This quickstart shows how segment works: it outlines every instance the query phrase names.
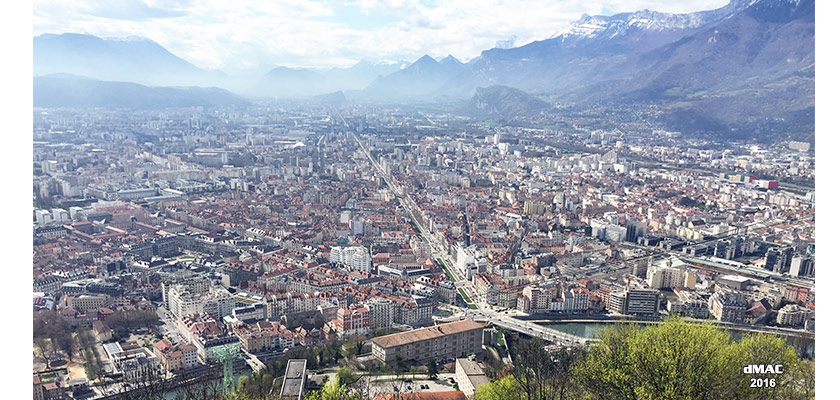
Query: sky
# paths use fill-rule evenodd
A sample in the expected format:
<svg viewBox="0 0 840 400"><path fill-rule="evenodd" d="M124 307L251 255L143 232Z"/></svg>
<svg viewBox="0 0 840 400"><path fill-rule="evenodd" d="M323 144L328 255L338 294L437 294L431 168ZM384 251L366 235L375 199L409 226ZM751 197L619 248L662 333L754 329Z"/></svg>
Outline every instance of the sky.
<svg viewBox="0 0 840 400"><path fill-rule="evenodd" d="M519 46L551 37L584 14L605 15L645 9L677 13L714 9L727 4L728 0L545 0L519 1L479 0L264 0L231 1L210 0L35 0L33 6L33 33L84 33L104 37L143 36L155 41L176 55L203 69L216 69L231 73L268 69L275 66L319 68L348 67L359 61L413 61L425 54L439 59L450 54L464 61L477 57L483 51L503 44Z"/></svg>

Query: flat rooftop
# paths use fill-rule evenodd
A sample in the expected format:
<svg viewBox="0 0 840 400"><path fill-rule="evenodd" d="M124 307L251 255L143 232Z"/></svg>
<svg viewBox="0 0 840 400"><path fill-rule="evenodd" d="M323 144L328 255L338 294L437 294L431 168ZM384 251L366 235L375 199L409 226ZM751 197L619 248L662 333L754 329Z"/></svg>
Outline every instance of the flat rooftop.
<svg viewBox="0 0 840 400"><path fill-rule="evenodd" d="M306 359L290 359L288 363L281 390L281 398L300 398L302 395L302 391L306 378Z"/></svg>
<svg viewBox="0 0 840 400"><path fill-rule="evenodd" d="M481 323L470 320L462 320L413 330L379 337L372 339L374 343L384 348L389 348L415 342L422 341L478 329L483 329L487 324Z"/></svg>
<svg viewBox="0 0 840 400"><path fill-rule="evenodd" d="M456 361L464 371L466 375L484 375L483 370L479 367L477 363L473 361L466 358L457 358Z"/></svg>

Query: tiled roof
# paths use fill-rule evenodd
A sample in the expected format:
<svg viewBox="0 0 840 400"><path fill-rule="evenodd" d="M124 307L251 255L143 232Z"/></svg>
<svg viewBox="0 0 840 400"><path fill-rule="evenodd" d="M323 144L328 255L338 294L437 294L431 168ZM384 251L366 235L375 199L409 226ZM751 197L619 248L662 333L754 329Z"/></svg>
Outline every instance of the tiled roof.
<svg viewBox="0 0 840 400"><path fill-rule="evenodd" d="M483 328L485 324L469 320L465 320L437 325L379 337L372 339L373 342L382 347L387 348L394 347L423 340L427 340L452 334Z"/></svg>

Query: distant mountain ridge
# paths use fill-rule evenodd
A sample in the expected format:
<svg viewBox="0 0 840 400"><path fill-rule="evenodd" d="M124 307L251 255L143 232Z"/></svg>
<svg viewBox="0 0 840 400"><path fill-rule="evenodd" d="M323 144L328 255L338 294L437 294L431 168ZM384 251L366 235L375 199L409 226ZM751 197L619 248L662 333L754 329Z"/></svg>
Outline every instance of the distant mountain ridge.
<svg viewBox="0 0 840 400"><path fill-rule="evenodd" d="M510 49L490 49L470 64L470 73L442 86L437 93L467 98L479 87L497 85L515 87L530 93L549 95L566 105L611 104L616 107L643 104L658 104L663 112L658 118L671 130L728 138L769 140L780 135L806 140L813 137L814 121L814 0L736 0L717 10L678 15L646 11L602 17L584 16L567 31L553 38Z"/></svg>
<svg viewBox="0 0 840 400"><path fill-rule="evenodd" d="M363 60L348 68L333 68L326 70L315 70L280 66L273 69L263 76L251 87L245 91L251 95L265 97L304 97L332 93L339 91L363 89L377 78L400 70L403 64L399 62L393 63L375 63Z"/></svg>
<svg viewBox="0 0 840 400"><path fill-rule="evenodd" d="M319 97L354 101L399 102L451 100L474 103L479 89L501 86L552 99L562 105L598 104L619 107L656 104L663 112L656 118L670 129L692 133L751 138L784 134L813 136L814 92L814 0L734 0L719 9L682 14L672 14L646 10L603 16L585 15L551 38L512 48L492 48L465 64L451 56L438 61L427 55L410 64L360 62L352 67L321 70L278 67L238 88L236 92L263 98L288 97L308 98L342 91L342 95ZM186 78L199 76L211 83L226 80L189 64L148 39L106 40L84 35L42 35L35 38L35 74L65 72L107 80L131 81L155 85L188 85ZM503 113L520 108L522 97L497 88L480 96L495 93L498 100L508 99L516 103L508 107L500 103L492 108ZM97 68L115 67L128 78L103 77ZM174 83L146 83L164 76Z"/></svg>
<svg viewBox="0 0 840 400"><path fill-rule="evenodd" d="M70 108L85 107L144 109L152 109L199 106L209 107L220 106L247 106L248 101L223 89L191 87L151 87L129 82L103 81L86 77L63 74L52 74L47 76L35 77L33 81L33 102L35 107L66 107Z"/></svg>
<svg viewBox="0 0 840 400"><path fill-rule="evenodd" d="M480 118L511 119L531 117L551 108L550 104L527 93L521 90L513 88L497 85L484 88L477 88L475 94L470 101L468 106L463 111L466 113Z"/></svg>
<svg viewBox="0 0 840 400"><path fill-rule="evenodd" d="M371 100L389 100L411 98L422 98L434 93L442 86L454 78L469 73L469 69L466 65L450 55L438 62L428 55L424 55L409 66L393 73L376 79L363 91L363 98Z"/></svg>
<svg viewBox="0 0 840 400"><path fill-rule="evenodd" d="M179 85L207 83L220 77L218 72L205 71L176 56L155 42L146 38L134 37L115 39L105 39L85 34L65 33L60 35L54 34L43 34L33 38L34 76L40 76L58 73L66 73L113 81L124 81L155 85Z"/></svg>

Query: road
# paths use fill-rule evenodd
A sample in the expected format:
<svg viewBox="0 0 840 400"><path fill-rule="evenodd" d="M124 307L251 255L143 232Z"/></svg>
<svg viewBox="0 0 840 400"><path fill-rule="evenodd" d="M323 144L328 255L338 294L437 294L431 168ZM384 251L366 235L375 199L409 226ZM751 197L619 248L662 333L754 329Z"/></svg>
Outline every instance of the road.
<svg viewBox="0 0 840 400"><path fill-rule="evenodd" d="M183 337L177 327L174 315L167 310L161 305L156 310L158 316L164 325L161 329L161 334L173 344L180 342L190 342L185 338Z"/></svg>
<svg viewBox="0 0 840 400"><path fill-rule="evenodd" d="M465 291L478 310L465 311L472 319L488 321L500 327L533 336L538 336L544 339L558 344L569 345L583 345L588 339L550 329L531 322L519 320L492 310L478 300L479 296L472 282L466 279L462 272L454 267L454 262L446 249L446 245L440 242L438 235L433 235L419 217L422 213L410 195L404 193L403 188L375 161L366 147L356 135L351 133L363 153L371 164L376 175L383 179L391 191L395 194L401 205L408 213L410 217L419 230L421 235L428 240L432 248L434 257L442 261L455 279L456 287Z"/></svg>
<svg viewBox="0 0 840 400"><path fill-rule="evenodd" d="M478 295L472 283L463 276L463 274L454 267L455 263L447 250L447 245L441 242L439 236L433 234L422 221L422 212L410 195L405 193L401 185L397 182L374 160L369 151L356 134L351 133L360 148L370 163L376 175L383 179L390 190L394 193L400 204L408 213L415 226L420 230L420 234L427 239L432 249L433 257L442 261L452 275L456 278L455 283L456 287L466 291L467 295L473 301L477 300Z"/></svg>

